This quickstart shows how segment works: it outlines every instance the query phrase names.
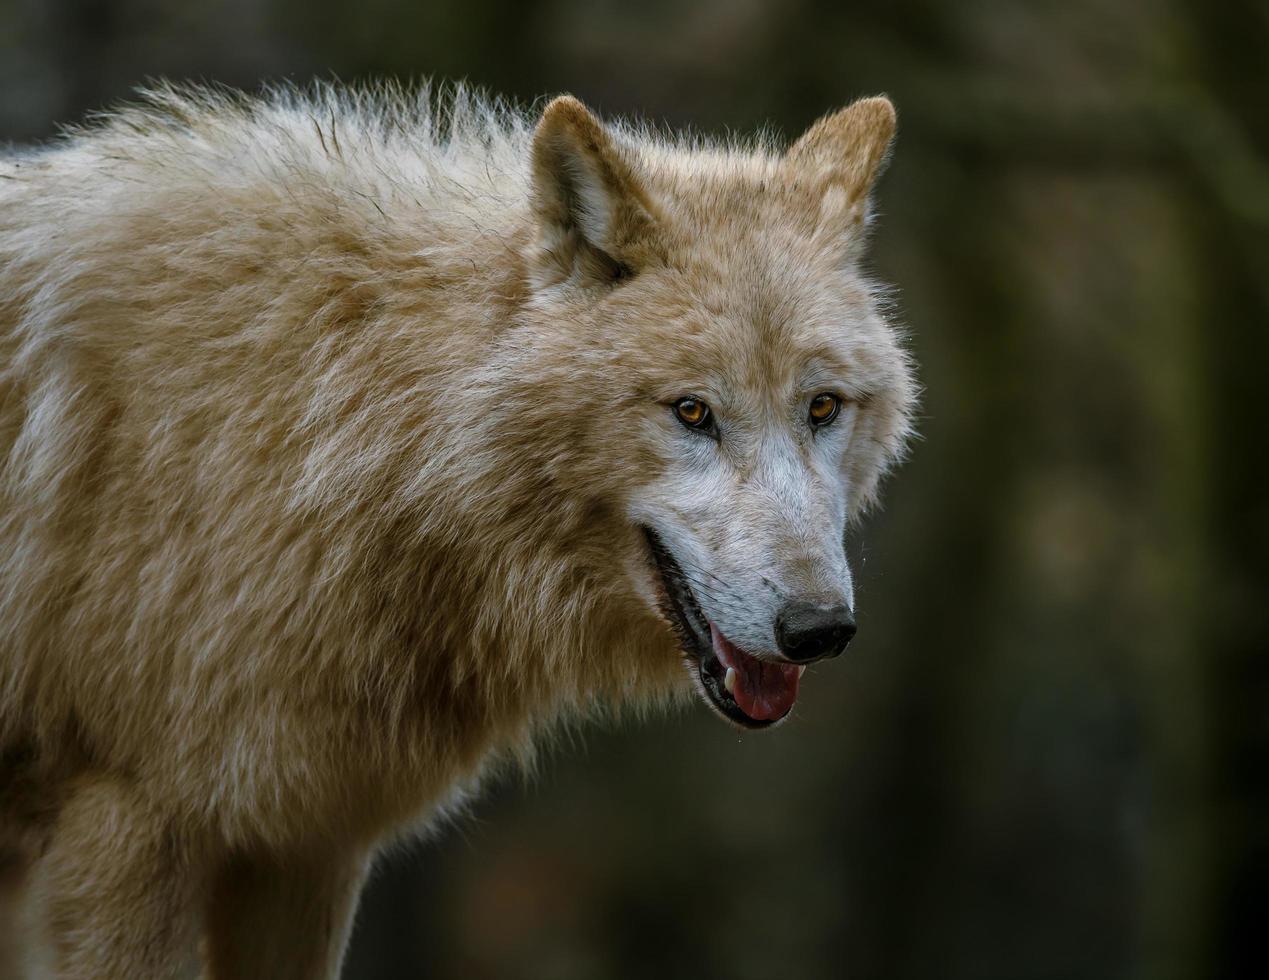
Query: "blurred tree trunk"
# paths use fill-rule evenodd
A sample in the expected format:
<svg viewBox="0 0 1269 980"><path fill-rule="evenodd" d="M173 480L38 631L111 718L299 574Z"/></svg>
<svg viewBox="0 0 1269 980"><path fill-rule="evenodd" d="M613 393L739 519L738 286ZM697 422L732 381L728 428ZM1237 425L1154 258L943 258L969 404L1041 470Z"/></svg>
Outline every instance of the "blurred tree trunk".
<svg viewBox="0 0 1269 980"><path fill-rule="evenodd" d="M1239 213L1231 213L1209 198L1195 201L1196 251L1204 264L1210 307L1205 342L1212 395L1205 442L1213 487L1206 523L1217 559L1205 596L1205 630L1201 649L1207 677L1206 691L1212 723L1210 756L1215 845L1213 918L1209 940L1214 978L1269 977L1269 940L1264 926L1269 903L1269 651L1269 460L1264 423L1265 373L1269 358L1269 214L1269 129L1265 125L1266 94L1269 90L1269 62L1264 55L1269 26L1263 9L1253 4L1213 4L1193 1L1189 4L1197 64L1197 88L1212 92L1217 109L1232 119L1248 160L1241 170L1262 178L1237 187ZM1195 163L1219 171L1221 146L1210 147L1211 156Z"/></svg>

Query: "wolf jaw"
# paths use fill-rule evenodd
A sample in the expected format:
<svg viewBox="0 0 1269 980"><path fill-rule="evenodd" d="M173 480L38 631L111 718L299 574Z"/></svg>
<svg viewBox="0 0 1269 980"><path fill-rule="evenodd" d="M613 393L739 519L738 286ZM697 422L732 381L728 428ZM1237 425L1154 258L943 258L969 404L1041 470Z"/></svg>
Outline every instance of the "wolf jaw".
<svg viewBox="0 0 1269 980"><path fill-rule="evenodd" d="M744 729L755 730L773 727L789 715L796 700L803 666L766 661L747 653L729 641L719 628L706 616L695 597L688 578L659 535L649 527L643 527L657 575L660 610L679 639L688 669L705 702L724 719Z"/></svg>

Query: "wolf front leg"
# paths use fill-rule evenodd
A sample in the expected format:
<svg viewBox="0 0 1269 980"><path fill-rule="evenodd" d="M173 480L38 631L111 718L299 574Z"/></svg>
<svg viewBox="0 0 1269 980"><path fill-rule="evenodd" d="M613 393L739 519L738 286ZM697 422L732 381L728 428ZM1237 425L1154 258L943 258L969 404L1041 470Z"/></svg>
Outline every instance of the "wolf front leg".
<svg viewBox="0 0 1269 980"><path fill-rule="evenodd" d="M208 980L337 980L357 900L369 865L366 856L331 856L237 858L226 864L215 878L207 922Z"/></svg>
<svg viewBox="0 0 1269 980"><path fill-rule="evenodd" d="M169 821L144 798L130 781L106 774L77 778L63 802L45 849L31 867L26 907L27 976L41 980L122 980L187 978L195 969L198 880L172 832Z"/></svg>

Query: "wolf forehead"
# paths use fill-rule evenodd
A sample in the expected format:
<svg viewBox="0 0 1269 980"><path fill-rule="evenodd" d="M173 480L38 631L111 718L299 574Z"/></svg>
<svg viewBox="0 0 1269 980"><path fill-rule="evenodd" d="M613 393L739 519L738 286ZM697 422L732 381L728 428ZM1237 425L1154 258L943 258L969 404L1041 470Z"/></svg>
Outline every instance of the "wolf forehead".
<svg viewBox="0 0 1269 980"><path fill-rule="evenodd" d="M815 372L855 395L889 382L902 383L902 365L877 292L858 268L869 217L868 194L887 154L894 131L894 109L885 98L864 99L819 121L785 152L768 139L745 143L664 140L623 124L605 125L569 96L548 104L533 138L533 204L539 223L537 279L554 299L590 306L597 294L603 299L582 318L621 351L624 331L637 324L634 372L643 376L669 361L680 374L715 377L736 386L786 387L797 376Z"/></svg>
<svg viewBox="0 0 1269 980"><path fill-rule="evenodd" d="M881 298L862 282L837 271L819 279L796 268L791 275L779 269L783 259L779 255L749 264L712 273L689 268L649 271L641 288L609 299L608 328L613 351L626 353L625 366L651 384L675 385L695 381L702 387L696 394L710 394L712 386L790 394L802 386L843 387L843 394L859 398L902 380L902 360L896 360L896 338L881 308Z"/></svg>
<svg viewBox="0 0 1269 980"><path fill-rule="evenodd" d="M637 271L631 284L614 289L605 299L599 327L612 350L628 352L626 366L637 376L664 379L668 385L693 380L736 388L782 391L817 382L844 389L843 394L862 397L878 389L904 381L906 364L886 308L888 293L830 249L782 224L782 205L750 200L748 207L766 220L734 219L735 233L728 233L726 220L715 217L694 226L691 238L677 245L675 255Z"/></svg>

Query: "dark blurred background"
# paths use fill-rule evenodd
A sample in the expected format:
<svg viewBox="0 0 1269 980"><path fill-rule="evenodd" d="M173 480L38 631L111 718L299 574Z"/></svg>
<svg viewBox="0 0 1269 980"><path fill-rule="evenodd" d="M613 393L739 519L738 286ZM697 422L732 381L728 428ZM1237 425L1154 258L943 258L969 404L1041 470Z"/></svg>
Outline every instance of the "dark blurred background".
<svg viewBox="0 0 1269 980"><path fill-rule="evenodd" d="M1269 474L1264 379L1269 351L1269 6L1159 0L976 0L885 3L446 0L0 0L0 140L39 141L152 76L214 80L252 89L265 79L459 77L524 100L567 89L606 113L641 115L714 133L770 125L788 137L851 97L885 91L898 103L902 127L894 163L882 186L872 267L897 290L925 387L920 443L855 541L861 632L849 659L815 671L794 722L769 735L738 737L700 709L617 731L592 730L551 752L535 780L503 779L456 825L383 861L361 908L347 978L871 977L884 978L1248 978L1269 976Z"/></svg>

